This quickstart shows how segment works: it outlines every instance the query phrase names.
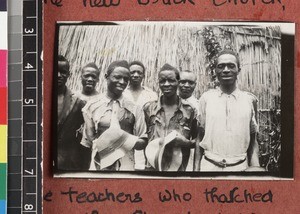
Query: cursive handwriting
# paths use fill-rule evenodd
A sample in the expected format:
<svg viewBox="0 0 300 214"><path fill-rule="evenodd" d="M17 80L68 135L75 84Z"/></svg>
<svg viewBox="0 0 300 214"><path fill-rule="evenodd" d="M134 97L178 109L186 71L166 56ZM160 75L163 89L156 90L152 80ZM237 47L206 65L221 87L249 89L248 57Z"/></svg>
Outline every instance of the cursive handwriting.
<svg viewBox="0 0 300 214"><path fill-rule="evenodd" d="M141 5L147 5L151 3L154 4L156 4L160 2L164 5L180 4L184 4L189 3L193 5L195 5L195 4L194 0L160 0L162 1L156 0L151 0L153 1L147 0L137 0L138 4Z"/></svg>
<svg viewBox="0 0 300 214"><path fill-rule="evenodd" d="M50 3L55 6L60 7L62 7L63 6L62 1L64 0L49 0L49 4ZM48 2L48 0L44 0L44 3L47 4Z"/></svg>
<svg viewBox="0 0 300 214"><path fill-rule="evenodd" d="M77 203L89 203L100 202L109 201L123 203L128 202L133 203L137 203L142 201L142 198L139 192L135 193L134 195L127 193L122 192L116 193L111 192L107 189L106 188L104 192L79 192L75 190L72 189L72 187L69 187L69 190L65 192L61 191L61 195L67 195L70 203L76 202Z"/></svg>
<svg viewBox="0 0 300 214"><path fill-rule="evenodd" d="M273 4L278 4L282 5L283 10L285 10L285 5L283 4L282 3L283 0L212 0L213 5L219 7L217 6L232 5L247 5L252 4L254 6L259 2L266 5Z"/></svg>
<svg viewBox="0 0 300 214"><path fill-rule="evenodd" d="M263 194L264 193L251 193L247 190L242 191L242 193L238 193L239 188L235 187L226 194L218 192L218 187L214 187L210 190L206 189L204 193L205 194L206 202L209 203L216 203L214 202L221 203L240 203L261 202L272 202L273 198L273 195L271 190Z"/></svg>
<svg viewBox="0 0 300 214"><path fill-rule="evenodd" d="M119 6L120 4L120 0L83 0L83 6L86 7L88 6L93 7L104 7Z"/></svg>

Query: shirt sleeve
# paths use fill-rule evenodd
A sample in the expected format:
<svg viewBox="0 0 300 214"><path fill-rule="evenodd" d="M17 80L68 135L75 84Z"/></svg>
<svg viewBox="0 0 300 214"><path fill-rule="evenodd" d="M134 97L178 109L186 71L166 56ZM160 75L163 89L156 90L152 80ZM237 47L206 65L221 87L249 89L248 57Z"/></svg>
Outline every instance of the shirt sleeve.
<svg viewBox="0 0 300 214"><path fill-rule="evenodd" d="M197 120L199 124L200 127L204 129L205 129L205 125L206 121L205 122L206 116L206 101L205 97L206 97L204 93L200 98L199 100L199 104L198 111Z"/></svg>

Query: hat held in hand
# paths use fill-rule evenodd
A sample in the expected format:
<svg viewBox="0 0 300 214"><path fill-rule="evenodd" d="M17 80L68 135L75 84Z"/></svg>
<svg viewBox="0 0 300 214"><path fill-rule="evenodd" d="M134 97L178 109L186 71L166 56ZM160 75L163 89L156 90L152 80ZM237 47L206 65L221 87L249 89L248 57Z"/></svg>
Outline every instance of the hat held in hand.
<svg viewBox="0 0 300 214"><path fill-rule="evenodd" d="M152 166L159 171L178 171L182 163L182 152L180 147L175 147L171 144L175 143L175 139L177 135L177 131L172 131L172 132L168 134L165 138L157 138L148 143L148 144L145 150L145 154L147 158L147 159L151 165Z"/></svg>
<svg viewBox="0 0 300 214"><path fill-rule="evenodd" d="M100 166L100 170L110 166L118 160L126 155L126 153L132 149L138 139L138 137L130 134L121 129L118 121L117 116L118 103L114 102L113 107L110 128L105 131L96 139L93 142L93 149L96 149L98 151L93 159L95 163Z"/></svg>

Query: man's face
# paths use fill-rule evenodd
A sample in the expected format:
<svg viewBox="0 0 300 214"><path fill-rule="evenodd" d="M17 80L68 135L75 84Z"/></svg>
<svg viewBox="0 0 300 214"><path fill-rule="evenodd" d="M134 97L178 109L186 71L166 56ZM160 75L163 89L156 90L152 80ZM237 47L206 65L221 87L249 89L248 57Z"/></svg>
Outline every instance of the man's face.
<svg viewBox="0 0 300 214"><path fill-rule="evenodd" d="M58 61L58 77L57 79L58 87L62 87L65 86L65 85L70 73L69 72L69 67L67 62L63 61Z"/></svg>
<svg viewBox="0 0 300 214"><path fill-rule="evenodd" d="M178 80L176 79L176 75L174 71L172 70L164 70L159 73L159 86L164 96L169 97L174 96L175 93L176 95L178 84Z"/></svg>
<svg viewBox="0 0 300 214"><path fill-rule="evenodd" d="M239 72L239 69L237 64L237 60L235 56L230 54L224 54L220 56L219 56L217 60L216 70L216 74L221 86L230 85L234 85L237 79L237 76Z"/></svg>
<svg viewBox="0 0 300 214"><path fill-rule="evenodd" d="M116 67L110 74L107 78L107 87L109 91L117 96L120 96L127 86L128 83L130 78L130 73L128 69L123 67Z"/></svg>
<svg viewBox="0 0 300 214"><path fill-rule="evenodd" d="M141 85L142 81L144 77L144 72L143 67L142 67L139 65L131 65L130 68L130 83L133 85Z"/></svg>
<svg viewBox="0 0 300 214"><path fill-rule="evenodd" d="M92 94L90 93L94 92L95 88L96 85L99 80L99 74L98 70L92 67L87 67L82 70L81 78L82 80L83 91L87 94Z"/></svg>
<svg viewBox="0 0 300 214"><path fill-rule="evenodd" d="M185 99L189 98L192 94L195 88L196 84L196 78L195 74L188 72L182 72L180 73L179 88L179 94L181 98Z"/></svg>

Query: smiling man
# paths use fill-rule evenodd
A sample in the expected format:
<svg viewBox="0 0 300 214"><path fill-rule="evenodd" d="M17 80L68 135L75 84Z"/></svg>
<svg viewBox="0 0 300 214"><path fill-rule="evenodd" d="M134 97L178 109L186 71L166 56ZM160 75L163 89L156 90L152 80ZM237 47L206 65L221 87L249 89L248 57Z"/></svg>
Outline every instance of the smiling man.
<svg viewBox="0 0 300 214"><path fill-rule="evenodd" d="M141 108L136 107L134 103L123 96L123 92L126 88L130 78L130 75L128 62L123 60L124 61L115 61L110 64L105 75L107 86L107 90L106 94L100 95L95 99L89 101L82 110L85 122L82 141L81 142L82 145L93 150L92 155L92 160L90 170L100 170L117 171L121 170L130 171L134 171L134 166L133 149L143 150L147 142L146 129L143 112Z"/></svg>
<svg viewBox="0 0 300 214"><path fill-rule="evenodd" d="M142 85L145 75L145 67L142 62L138 61L133 61L129 63L130 69L130 80L129 84L127 88L124 92L124 96L131 100L135 105L140 107L142 108L144 104L150 101L154 101L157 100L157 95L155 92L148 88ZM145 155L144 154L144 150L135 150L134 152L135 164L135 169L138 170L145 170L147 164L146 163Z"/></svg>
<svg viewBox="0 0 300 214"><path fill-rule="evenodd" d="M201 128L204 134L203 140L200 142L201 151L199 156L197 156L197 160L201 161L199 166L201 171L244 171L250 166L259 167L259 160L258 155L259 149L256 140L256 134L258 127L256 120L257 106L257 98L252 94L238 89L236 83L238 75L240 71L240 63L238 55L234 52L230 50L223 50L218 56L215 67L215 71L220 84L220 88L211 90L204 93L200 99L199 119Z"/></svg>
<svg viewBox="0 0 300 214"><path fill-rule="evenodd" d="M167 166L161 169L155 166L152 167L156 170L165 171L169 171L169 167L174 163L171 162L178 162L178 158L181 159L180 163L176 169L172 168L170 171L185 171L188 163L190 152L190 148L194 147L195 143L192 139L197 138L197 127L196 114L194 108L188 103L182 100L177 94L177 90L180 78L179 71L169 64L165 64L160 70L158 76L160 89L162 94L158 100L146 103L144 107L145 117L147 125L147 131L149 140L148 149L153 147L153 144L158 142L157 139L161 142L168 138L175 133L175 136L172 141L165 150L169 157L163 158L161 165ZM146 152L147 158L152 159L158 156L159 151L156 153Z"/></svg>
<svg viewBox="0 0 300 214"><path fill-rule="evenodd" d="M82 90L76 93L76 97L77 96L82 100L86 101L86 102L93 98L100 93L96 90L96 86L99 81L100 70L98 68L95 63L89 63L83 67L81 71L81 76Z"/></svg>

